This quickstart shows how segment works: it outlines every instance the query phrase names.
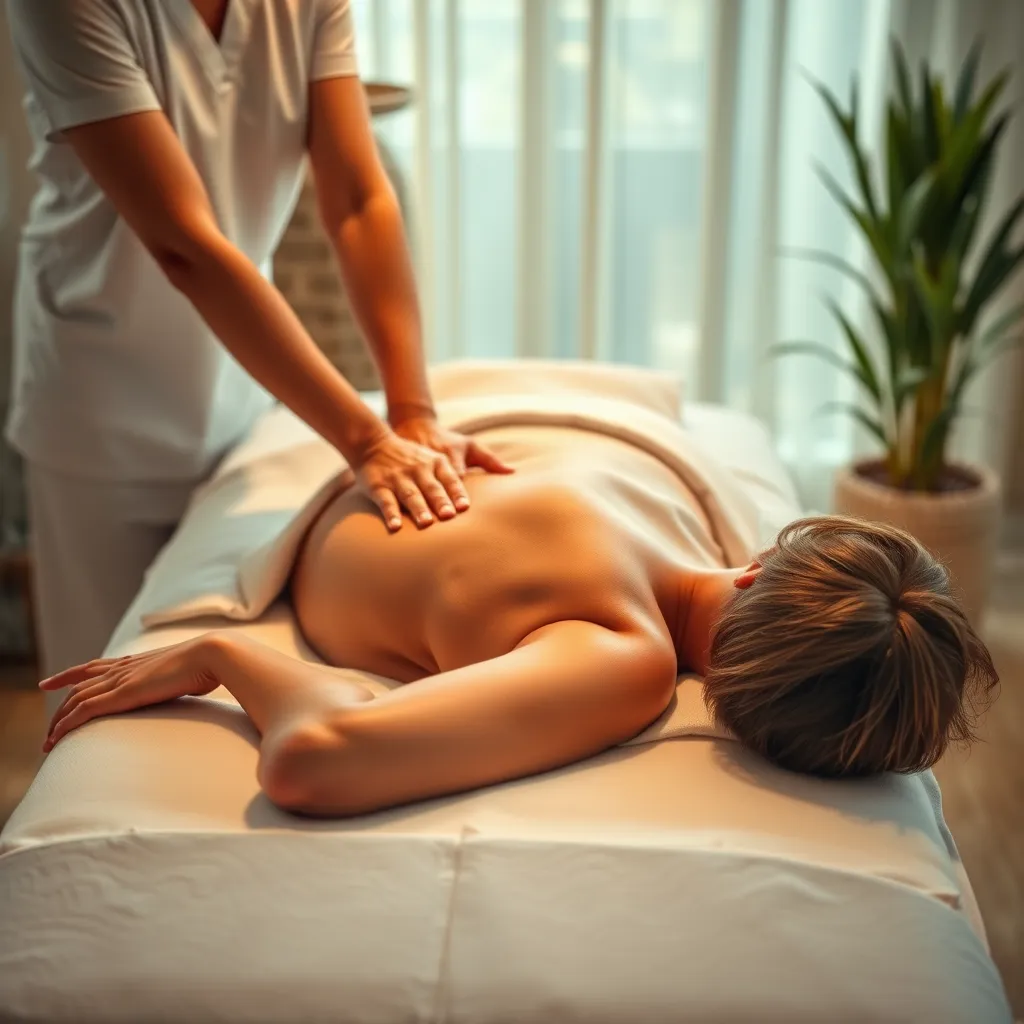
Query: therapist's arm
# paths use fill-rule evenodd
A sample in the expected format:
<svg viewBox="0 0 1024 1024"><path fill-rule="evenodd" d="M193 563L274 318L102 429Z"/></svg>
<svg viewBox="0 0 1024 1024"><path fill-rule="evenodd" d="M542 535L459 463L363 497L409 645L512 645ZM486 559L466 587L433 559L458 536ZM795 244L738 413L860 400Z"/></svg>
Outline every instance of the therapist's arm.
<svg viewBox="0 0 1024 1024"><path fill-rule="evenodd" d="M355 75L314 81L310 86L308 147L321 220L335 249L351 306L378 366L392 423L410 417L433 416L434 410L426 375L417 291L399 204L379 157L372 131L363 85Z"/></svg>
<svg viewBox="0 0 1024 1024"><path fill-rule="evenodd" d="M396 435L367 406L315 344L281 294L221 232L203 184L193 164L163 113L149 110L67 129L64 134L85 168L159 264L172 284L187 297L231 354L261 384L343 454L392 530L400 527L399 502L421 526L457 514L452 504L465 494L457 475L445 456Z"/></svg>
<svg viewBox="0 0 1024 1024"><path fill-rule="evenodd" d="M512 469L479 441L441 427L437 421L427 379L418 300L399 204L380 160L373 134L363 86L357 77L351 75L317 80L310 84L308 146L322 223L334 246L351 306L377 363L387 400L389 422L401 436L443 454L460 477L473 466L494 473L510 473ZM448 481L446 487L461 511L469 507L469 493Z"/></svg>
<svg viewBox="0 0 1024 1024"><path fill-rule="evenodd" d="M65 130L65 136L89 173L159 264L172 284L187 297L220 340L247 371L352 462L360 462L366 452L387 430L317 347L281 295L242 252L229 242L220 230L201 179L163 113L154 111L128 115Z"/></svg>

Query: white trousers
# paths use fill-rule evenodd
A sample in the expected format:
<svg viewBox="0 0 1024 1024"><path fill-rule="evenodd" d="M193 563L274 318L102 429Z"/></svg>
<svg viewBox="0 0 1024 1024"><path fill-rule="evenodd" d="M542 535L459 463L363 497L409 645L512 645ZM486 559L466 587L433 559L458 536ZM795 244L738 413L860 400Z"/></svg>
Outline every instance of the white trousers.
<svg viewBox="0 0 1024 1024"><path fill-rule="evenodd" d="M101 656L111 635L140 588L148 567L173 533L198 482L146 484L111 483L70 477L28 462L26 470L38 637L41 649L41 668L44 676Z"/></svg>

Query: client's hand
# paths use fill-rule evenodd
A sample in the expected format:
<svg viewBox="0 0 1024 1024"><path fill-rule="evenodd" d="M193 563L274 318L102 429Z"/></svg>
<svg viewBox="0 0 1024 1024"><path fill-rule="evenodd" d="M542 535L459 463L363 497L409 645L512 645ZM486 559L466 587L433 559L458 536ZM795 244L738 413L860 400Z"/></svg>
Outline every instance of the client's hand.
<svg viewBox="0 0 1024 1024"><path fill-rule="evenodd" d="M147 653L115 659L100 659L61 672L39 683L42 690L71 689L53 717L42 749L47 753L67 733L96 717L118 713L171 700L183 696L201 696L212 692L219 684L208 662L206 637L196 639Z"/></svg>

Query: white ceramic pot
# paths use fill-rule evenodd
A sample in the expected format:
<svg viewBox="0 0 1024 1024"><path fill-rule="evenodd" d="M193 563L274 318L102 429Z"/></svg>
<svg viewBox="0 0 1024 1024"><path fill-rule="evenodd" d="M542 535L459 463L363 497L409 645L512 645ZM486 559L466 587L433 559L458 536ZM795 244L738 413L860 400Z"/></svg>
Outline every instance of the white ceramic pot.
<svg viewBox="0 0 1024 1024"><path fill-rule="evenodd" d="M840 470L835 480L834 506L837 513L891 524L910 533L946 566L969 619L976 627L980 625L989 592L1000 520L1000 489L998 477L990 470L981 466L957 467L959 473L975 479L977 485L961 490L933 493L905 491L890 487L864 475L862 470L876 464L868 460Z"/></svg>

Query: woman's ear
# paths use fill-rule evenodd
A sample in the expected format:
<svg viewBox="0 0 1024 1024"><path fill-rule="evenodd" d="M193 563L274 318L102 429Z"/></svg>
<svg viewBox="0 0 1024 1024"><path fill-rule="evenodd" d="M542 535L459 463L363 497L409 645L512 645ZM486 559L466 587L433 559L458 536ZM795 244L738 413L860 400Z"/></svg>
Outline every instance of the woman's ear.
<svg viewBox="0 0 1024 1024"><path fill-rule="evenodd" d="M734 587L741 590L749 588L754 582L762 570L761 562L755 560L748 566L739 573L733 582Z"/></svg>

